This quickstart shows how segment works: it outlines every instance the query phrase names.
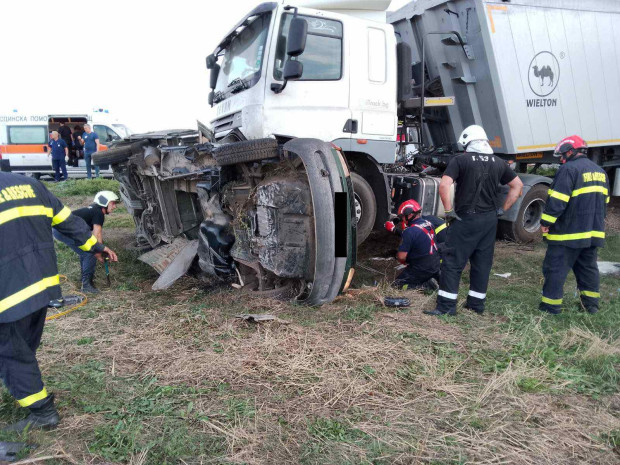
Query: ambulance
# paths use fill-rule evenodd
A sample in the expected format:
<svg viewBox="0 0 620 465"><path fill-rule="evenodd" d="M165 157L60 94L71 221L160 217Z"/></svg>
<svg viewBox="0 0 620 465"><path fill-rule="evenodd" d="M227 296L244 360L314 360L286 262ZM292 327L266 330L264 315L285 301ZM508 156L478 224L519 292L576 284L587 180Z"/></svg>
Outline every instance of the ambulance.
<svg viewBox="0 0 620 465"><path fill-rule="evenodd" d="M126 126L111 116L107 110L101 109L96 109L89 113L22 113L15 111L8 114L0 114L0 167L2 171L29 175L39 179L42 175L54 175L48 143L51 131L57 131L61 122L68 126L73 131L74 127L89 124L94 132L98 135L100 143L100 150L106 150L110 143L129 137L132 133ZM77 166L66 166L69 177L86 177L86 166L83 158L79 158ZM100 174L107 177L112 175L111 169L107 166Z"/></svg>

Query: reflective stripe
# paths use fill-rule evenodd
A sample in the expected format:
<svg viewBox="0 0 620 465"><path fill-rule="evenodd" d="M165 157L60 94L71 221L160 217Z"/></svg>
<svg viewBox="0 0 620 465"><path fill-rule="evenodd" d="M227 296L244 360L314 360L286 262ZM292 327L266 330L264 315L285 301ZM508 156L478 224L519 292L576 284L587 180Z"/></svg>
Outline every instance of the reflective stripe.
<svg viewBox="0 0 620 465"><path fill-rule="evenodd" d="M575 197L582 194L591 193L601 193L605 195L606 196L608 195L608 191L606 187L602 186L590 186L574 190L570 196Z"/></svg>
<svg viewBox="0 0 620 465"><path fill-rule="evenodd" d="M83 245L79 246L80 249L87 252L91 250L93 246L97 243L97 239L93 234Z"/></svg>
<svg viewBox="0 0 620 465"><path fill-rule="evenodd" d="M582 290L584 291L580 291L580 294L584 296L595 298L600 298L600 292L588 291Z"/></svg>
<svg viewBox="0 0 620 465"><path fill-rule="evenodd" d="M458 298L458 294L449 293L445 291L441 290L439 290L438 293L438 295L452 300L456 300Z"/></svg>
<svg viewBox="0 0 620 465"><path fill-rule="evenodd" d="M12 208L0 213L0 225L21 217L36 216L46 216L52 218L53 216L53 209L40 205L35 206L24 206L16 207Z"/></svg>
<svg viewBox="0 0 620 465"><path fill-rule="evenodd" d="M542 302L545 303L552 305L561 305L562 303L562 299L552 299L542 296Z"/></svg>
<svg viewBox="0 0 620 465"><path fill-rule="evenodd" d="M557 221L557 218L546 214L542 214L541 219L542 220L553 224L554 223Z"/></svg>
<svg viewBox="0 0 620 465"><path fill-rule="evenodd" d="M487 298L486 297L486 293L481 293L471 290L470 289L468 295L476 298L481 299Z"/></svg>
<svg viewBox="0 0 620 465"><path fill-rule="evenodd" d="M10 308L45 290L48 288L59 284L59 275L49 277L45 278L40 281L29 286L16 293L9 296L1 300L0 301L0 313L5 311Z"/></svg>
<svg viewBox="0 0 620 465"><path fill-rule="evenodd" d="M18 402L21 407L28 407L40 400L44 399L49 396L45 388L39 392L22 399L19 399Z"/></svg>
<svg viewBox="0 0 620 465"><path fill-rule="evenodd" d="M605 232L599 231L591 231L587 232L568 234L548 234L544 235L548 240L557 241L564 241L584 239L595 238L605 238Z"/></svg>
<svg viewBox="0 0 620 465"><path fill-rule="evenodd" d="M444 230L447 226L447 223L445 223L439 226L435 229L435 233L437 234Z"/></svg>
<svg viewBox="0 0 620 465"><path fill-rule="evenodd" d="M608 195L606 198L606 203L609 203L610 199L610 198Z"/></svg>
<svg viewBox="0 0 620 465"><path fill-rule="evenodd" d="M552 197L556 198L565 202L568 202L570 198L568 195L549 189L548 194L551 198Z"/></svg>
<svg viewBox="0 0 620 465"><path fill-rule="evenodd" d="M64 207L61 211L52 218L52 226L55 226L61 223L67 219L71 213L71 211L68 207Z"/></svg>

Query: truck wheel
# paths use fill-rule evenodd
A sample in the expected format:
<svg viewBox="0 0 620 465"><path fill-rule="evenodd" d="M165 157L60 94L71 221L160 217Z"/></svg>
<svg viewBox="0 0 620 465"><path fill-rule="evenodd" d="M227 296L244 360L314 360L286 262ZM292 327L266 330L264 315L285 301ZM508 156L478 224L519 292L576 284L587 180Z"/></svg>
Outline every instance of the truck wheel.
<svg viewBox="0 0 620 465"><path fill-rule="evenodd" d="M148 141L142 140L129 144L116 146L105 151L97 152L92 155L92 161L94 165L101 165L116 164L127 160L131 156L137 153L141 153L143 148L143 147Z"/></svg>
<svg viewBox="0 0 620 465"><path fill-rule="evenodd" d="M524 243L531 242L537 242L541 240L542 236L540 232L540 222L548 194L548 186L543 184L539 184L532 187L525 196L521 203L516 220L513 222L501 221L500 224L501 231L505 237L516 242Z"/></svg>
<svg viewBox="0 0 620 465"><path fill-rule="evenodd" d="M213 149L212 154L219 166L233 165L234 164L261 160L271 158L275 158L279 157L278 144L275 139L268 138L262 139L244 141L222 145Z"/></svg>
<svg viewBox="0 0 620 465"><path fill-rule="evenodd" d="M372 230L375 222L376 214L376 201L373 190L367 181L357 173L351 172L351 180L353 184L355 202L355 213L357 220L357 244L358 246L364 242Z"/></svg>

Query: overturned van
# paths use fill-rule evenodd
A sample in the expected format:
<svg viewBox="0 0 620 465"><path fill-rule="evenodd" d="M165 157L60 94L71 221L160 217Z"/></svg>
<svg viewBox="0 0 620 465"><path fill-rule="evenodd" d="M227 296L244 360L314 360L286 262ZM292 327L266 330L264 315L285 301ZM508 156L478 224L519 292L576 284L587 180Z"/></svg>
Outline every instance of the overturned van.
<svg viewBox="0 0 620 465"><path fill-rule="evenodd" d="M165 288L186 272L228 283L244 292L268 297L289 298L308 305L318 305L331 301L348 286L353 276L356 257L356 222L352 184L346 161L337 147L315 139L294 139L280 146L275 139L263 139L218 145L206 141L198 131L181 130L134 135L105 151L94 155L93 160L97 165L111 164L115 178L120 181L121 198L134 219L138 244L151 249L140 258L154 267L161 275L153 287L157 289Z"/></svg>

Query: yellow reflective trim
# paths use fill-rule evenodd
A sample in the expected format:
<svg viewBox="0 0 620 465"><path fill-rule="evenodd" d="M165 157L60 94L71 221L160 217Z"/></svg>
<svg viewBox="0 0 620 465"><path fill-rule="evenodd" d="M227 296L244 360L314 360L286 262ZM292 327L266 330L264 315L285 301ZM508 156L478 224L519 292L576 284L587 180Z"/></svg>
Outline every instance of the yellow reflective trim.
<svg viewBox="0 0 620 465"><path fill-rule="evenodd" d="M5 311L10 308L47 289L48 288L59 284L59 275L49 277L45 278L40 281L29 286L16 293L9 296L1 300L0 301L0 313Z"/></svg>
<svg viewBox="0 0 620 465"><path fill-rule="evenodd" d="M582 194L591 193L601 193L605 195L606 196L608 195L608 191L606 187L602 186L590 186L574 190L570 196L575 197Z"/></svg>
<svg viewBox="0 0 620 465"><path fill-rule="evenodd" d="M97 243L97 238L93 235L91 235L91 236L83 245L79 246L80 249L87 252L91 250L93 246Z"/></svg>
<svg viewBox="0 0 620 465"><path fill-rule="evenodd" d="M568 195L549 189L548 194L551 197L556 198L565 202L567 202L571 199L570 198Z"/></svg>
<svg viewBox="0 0 620 465"><path fill-rule="evenodd" d="M447 223L445 223L439 226L435 229L435 233L437 234L444 230L447 226Z"/></svg>
<svg viewBox="0 0 620 465"><path fill-rule="evenodd" d="M606 198L606 203L609 203L610 199L610 198L608 195Z"/></svg>
<svg viewBox="0 0 620 465"><path fill-rule="evenodd" d="M71 212L69 208L65 206L61 211L52 218L52 226L56 226L64 221L70 216Z"/></svg>
<svg viewBox="0 0 620 465"><path fill-rule="evenodd" d="M587 232L568 234L547 234L545 236L548 240L563 241L585 239L594 238L600 238L605 239L605 233L601 231L591 231Z"/></svg>
<svg viewBox="0 0 620 465"><path fill-rule="evenodd" d="M21 217L38 216L46 216L52 218L53 216L53 209L40 205L35 206L21 206L12 208L0 213L0 225Z"/></svg>
<svg viewBox="0 0 620 465"><path fill-rule="evenodd" d="M580 291L580 294L589 297L596 298L600 298L600 294L599 292L587 291Z"/></svg>
<svg viewBox="0 0 620 465"><path fill-rule="evenodd" d="M564 299L552 299L542 296L542 302L545 303L552 305L561 305L563 300Z"/></svg>
<svg viewBox="0 0 620 465"><path fill-rule="evenodd" d="M557 221L557 218L546 214L542 214L541 219L542 220L546 221L553 224L554 223Z"/></svg>
<svg viewBox="0 0 620 465"><path fill-rule="evenodd" d="M19 399L18 402L21 407L28 407L40 400L44 399L49 396L48 395L46 388L43 388L43 390L35 394L34 394L22 399Z"/></svg>

